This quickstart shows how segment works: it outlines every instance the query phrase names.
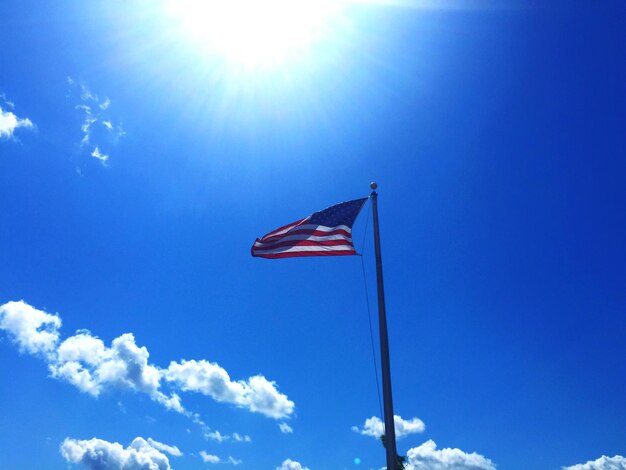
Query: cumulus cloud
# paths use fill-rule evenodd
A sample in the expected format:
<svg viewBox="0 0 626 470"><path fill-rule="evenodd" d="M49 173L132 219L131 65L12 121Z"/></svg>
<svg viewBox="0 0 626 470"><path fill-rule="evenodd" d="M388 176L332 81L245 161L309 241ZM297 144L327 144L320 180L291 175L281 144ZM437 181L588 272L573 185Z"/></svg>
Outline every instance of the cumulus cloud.
<svg viewBox="0 0 626 470"><path fill-rule="evenodd" d="M124 470L167 470L171 469L168 457L141 437L136 437L129 446L125 448L119 443L113 443L95 438L88 440L79 440L66 438L60 446L60 452L64 459L71 463L82 464L93 470L115 469Z"/></svg>
<svg viewBox="0 0 626 470"><path fill-rule="evenodd" d="M406 420L398 415L394 415L395 434L397 439L400 439L408 435L416 433L420 433L424 431L425 427L424 423L418 418L414 418ZM377 417L374 416L366 420L362 429L361 429L356 426L352 426L352 430L361 434L364 435L373 437L377 439L384 434L384 423Z"/></svg>
<svg viewBox="0 0 626 470"><path fill-rule="evenodd" d="M103 152L102 147L108 147L107 150L116 145L120 139L125 133L120 124L115 124L109 115L109 108L112 101L107 97L101 98L90 90L85 84L67 76L67 83L69 87L69 92L68 97L73 97L79 102L74 107L80 114L82 122L80 127L82 135L80 143L81 150L88 147L89 155L94 158L105 164L109 158L110 152Z"/></svg>
<svg viewBox="0 0 626 470"><path fill-rule="evenodd" d="M429 440L418 447L407 450L407 463L406 470L495 470L496 468L492 461L477 453L466 453L459 449L453 448L445 448L438 451L435 441Z"/></svg>
<svg viewBox="0 0 626 470"><path fill-rule="evenodd" d="M148 363L149 353L147 349L136 345L134 335L128 332L113 340L111 347L106 347L100 339L83 330L63 341L58 348L56 359L50 362L49 368L53 377L65 380L74 385L82 391L98 397L104 388L109 388L123 390L128 390L145 393L155 401L174 411L184 412L178 396L173 392L169 397L160 391L161 371L156 367Z"/></svg>
<svg viewBox="0 0 626 470"><path fill-rule="evenodd" d="M291 460L292 459L285 459L280 466L276 467L276 470L311 470L307 467L302 466L299 462Z"/></svg>
<svg viewBox="0 0 626 470"><path fill-rule="evenodd" d="M2 107L3 106L13 109L13 103L6 101L4 95L0 95L0 101L5 102L0 104L0 139L5 138L12 138L16 129L21 128L29 129L34 127L34 126L31 120L27 118L21 118L12 112Z"/></svg>
<svg viewBox="0 0 626 470"><path fill-rule="evenodd" d="M59 337L58 329L61 327L61 319L56 315L48 314L42 311L36 309L22 301L12 301L0 306L0 329L5 330L16 344L21 352L26 352L35 355L41 354L48 355L52 353L56 347Z"/></svg>
<svg viewBox="0 0 626 470"><path fill-rule="evenodd" d="M185 361L180 362L171 362L165 373L165 379L176 384L181 390L198 392L211 397L219 402L230 403L276 419L287 417L293 412L294 404L287 396L278 392L276 384L259 375L251 377L247 380L232 381L226 371L218 365L204 360L197 361L193 360Z"/></svg>
<svg viewBox="0 0 626 470"><path fill-rule="evenodd" d="M563 467L563 470L626 470L626 457L620 455L616 455L613 457L603 456L594 461L589 461L586 463Z"/></svg>
<svg viewBox="0 0 626 470"><path fill-rule="evenodd" d="M231 381L227 372L218 365L204 360L194 361L172 362L166 370L149 363L150 354L145 346L138 346L133 333L126 333L114 339L110 346L87 330L81 330L59 343L60 317L34 308L23 301L6 303L0 306L0 330L4 330L22 352L44 358L53 377L70 383L81 391L97 397L105 390L131 391L145 394L166 408L184 414L202 427L206 434L211 432L198 415L185 410L176 391L196 391L222 402L230 403L273 418L284 418L293 412L294 404L287 396L278 392L276 384L259 375L252 377L247 380ZM240 442L250 442L249 436L235 433L224 438ZM214 436L221 436L216 430Z"/></svg>
<svg viewBox="0 0 626 470"><path fill-rule="evenodd" d="M293 433L293 429L288 424L283 422L284 423L279 423L279 428L282 433L287 434Z"/></svg>

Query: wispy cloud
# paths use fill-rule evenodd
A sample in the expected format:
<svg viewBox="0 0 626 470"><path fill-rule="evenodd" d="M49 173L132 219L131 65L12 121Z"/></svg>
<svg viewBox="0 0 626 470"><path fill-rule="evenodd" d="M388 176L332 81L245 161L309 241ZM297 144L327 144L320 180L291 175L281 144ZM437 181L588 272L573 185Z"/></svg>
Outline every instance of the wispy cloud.
<svg viewBox="0 0 626 470"><path fill-rule="evenodd" d="M236 466L241 464L242 460L235 458L231 456L224 460L217 456L212 454L208 454L208 453L204 451L199 452L201 458L205 463L218 464L228 464Z"/></svg>
<svg viewBox="0 0 626 470"><path fill-rule="evenodd" d="M209 454L203 450L199 452L200 456L205 463L210 463L215 464L220 463L221 459L217 456L212 454Z"/></svg>
<svg viewBox="0 0 626 470"><path fill-rule="evenodd" d="M109 108L111 104L111 100L107 97L101 98L90 90L85 84L76 80L71 77L67 77L67 83L69 87L68 97L73 97L79 102L74 107L80 113L82 122L80 128L82 136L80 143L81 149L91 149L88 154L105 164L109 158L111 148L118 144L119 140L125 133L121 125L114 122L109 115ZM106 154L100 149L107 146L107 152Z"/></svg>
<svg viewBox="0 0 626 470"><path fill-rule="evenodd" d="M436 444L433 440L430 440L417 447L408 450L406 470L419 470L427 468L441 470L496 470L496 467L491 460L477 453L468 453L456 448L446 448L438 450Z"/></svg>
<svg viewBox="0 0 626 470"><path fill-rule="evenodd" d="M395 435L399 439L411 434L424 432L425 427L424 423L418 418L414 418L406 420L398 415L394 415ZM366 419L363 429L353 425L352 430L361 434L364 435L373 437L377 439L384 434L384 423L376 416Z"/></svg>
<svg viewBox="0 0 626 470"><path fill-rule="evenodd" d="M143 393L166 408L184 414L208 430L198 415L185 410L176 391L195 391L211 397L217 401L231 404L277 419L288 417L293 412L294 403L277 390L276 384L259 375L243 380L231 381L228 373L218 365L204 360L172 362L166 370L149 363L149 352L145 346L137 346L133 333L126 333L114 339L109 347L103 341L86 330L80 330L60 343L61 317L38 310L22 301L10 302L0 306L0 330L4 330L21 351L44 359L53 377L70 383L83 392L97 397L106 389ZM236 434L243 442L247 437ZM234 433L230 438L237 441Z"/></svg>
<svg viewBox="0 0 626 470"><path fill-rule="evenodd" d="M60 452L64 459L70 463L81 464L94 469L113 468L127 470L149 470L153 469L166 470L171 469L168 457L157 448L150 443L151 439L147 441L137 436L129 446L125 448L117 442L112 443L95 437L89 440L79 440L66 438L60 446ZM156 443L162 446L171 447L160 443Z"/></svg>
<svg viewBox="0 0 626 470"><path fill-rule="evenodd" d="M207 430L203 436L208 440L212 440L221 443L226 441L241 442L251 442L251 438L247 435L242 435L236 432L232 434L222 434L216 430L215 431Z"/></svg>
<svg viewBox="0 0 626 470"><path fill-rule="evenodd" d="M288 424L283 422L284 423L279 423L279 428L282 433L287 434L293 433L293 429Z"/></svg>
<svg viewBox="0 0 626 470"><path fill-rule="evenodd" d="M616 455L613 457L603 456L594 461L589 461L586 463L563 467L563 470L626 470L626 457L620 455Z"/></svg>
<svg viewBox="0 0 626 470"><path fill-rule="evenodd" d="M96 146L93 151L92 150L91 156L102 161L102 162L106 162L109 158L109 155L108 155L101 153L98 146Z"/></svg>
<svg viewBox="0 0 626 470"><path fill-rule="evenodd" d="M14 103L7 101L4 94L0 94L0 139L10 139L14 137L14 132L20 128L30 129L34 128L34 125L30 119L18 117L14 112L7 110L9 109L14 110Z"/></svg>
<svg viewBox="0 0 626 470"><path fill-rule="evenodd" d="M298 462L290 459L285 459L280 466L276 467L276 470L310 470L309 468L304 466Z"/></svg>
<svg viewBox="0 0 626 470"><path fill-rule="evenodd" d="M183 455L177 446L173 446L156 441L149 437L147 441L149 445L158 450L169 454L175 457L180 457Z"/></svg>
<svg viewBox="0 0 626 470"><path fill-rule="evenodd" d="M4 105L10 109L14 109L15 105L12 101L7 100L6 96L4 93L0 93L0 102L4 103Z"/></svg>

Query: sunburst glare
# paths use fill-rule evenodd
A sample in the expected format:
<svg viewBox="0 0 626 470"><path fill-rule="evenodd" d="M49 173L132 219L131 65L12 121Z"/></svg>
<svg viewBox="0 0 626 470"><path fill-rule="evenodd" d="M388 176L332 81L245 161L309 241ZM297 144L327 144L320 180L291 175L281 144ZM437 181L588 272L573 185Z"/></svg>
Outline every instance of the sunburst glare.
<svg viewBox="0 0 626 470"><path fill-rule="evenodd" d="M179 0L168 3L170 14L184 31L188 35L209 54L218 56L247 67L269 67L279 65L303 53L326 35L329 28L329 21L341 10L341 2L329 0Z"/></svg>

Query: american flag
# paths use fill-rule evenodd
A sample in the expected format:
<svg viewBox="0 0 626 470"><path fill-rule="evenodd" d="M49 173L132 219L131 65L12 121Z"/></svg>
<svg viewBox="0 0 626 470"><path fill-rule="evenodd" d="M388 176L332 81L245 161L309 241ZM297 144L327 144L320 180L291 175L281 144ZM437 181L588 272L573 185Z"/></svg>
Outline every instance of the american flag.
<svg viewBox="0 0 626 470"><path fill-rule="evenodd" d="M273 231L256 240L251 249L252 257L277 258L311 256L328 256L351 255L356 254L352 239L352 226L367 198L363 198L342 203L335 205Z"/></svg>

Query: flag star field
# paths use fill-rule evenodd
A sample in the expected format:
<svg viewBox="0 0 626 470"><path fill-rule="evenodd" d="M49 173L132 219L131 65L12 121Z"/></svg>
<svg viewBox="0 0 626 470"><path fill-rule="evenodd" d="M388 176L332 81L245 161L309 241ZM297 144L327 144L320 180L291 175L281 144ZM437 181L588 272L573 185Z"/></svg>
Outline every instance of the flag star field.
<svg viewBox="0 0 626 470"><path fill-rule="evenodd" d="M626 3L622 1L363 0L81 1L3 0L0 8L0 470L112 469L377 470L386 467L375 264L370 182L376 182L397 449L409 470L626 470Z"/></svg>

